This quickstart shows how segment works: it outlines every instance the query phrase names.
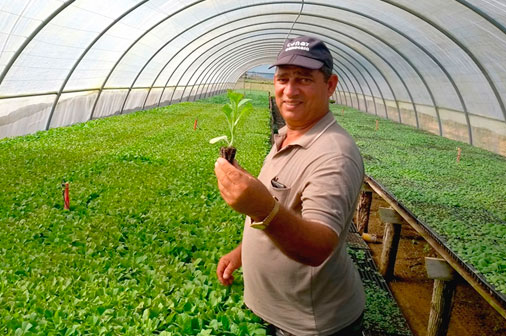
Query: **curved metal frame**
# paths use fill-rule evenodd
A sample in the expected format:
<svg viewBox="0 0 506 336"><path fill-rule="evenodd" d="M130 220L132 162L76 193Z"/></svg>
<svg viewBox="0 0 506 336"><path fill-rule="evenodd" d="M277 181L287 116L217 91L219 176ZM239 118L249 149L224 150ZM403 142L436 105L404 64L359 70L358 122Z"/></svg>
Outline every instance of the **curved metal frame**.
<svg viewBox="0 0 506 336"><path fill-rule="evenodd" d="M193 74L201 67L199 66L193 73L189 79L183 91L182 95L183 97L187 87L191 81L193 77ZM268 35L273 35L278 33L271 32L267 32L269 33L264 33L251 36L248 36L248 38L253 37ZM186 69L184 73L181 75L180 80L183 78L187 70L189 70L191 66L195 63L195 59ZM222 49L236 42L231 42L233 43L230 43L225 46L220 46ZM279 52L279 45L278 45L276 50ZM172 103L172 96L169 103L169 104ZM284 30L284 28L278 28L276 29L283 30ZM176 86L177 87L179 87L179 80ZM254 29L253 31L249 31L248 33L255 31ZM240 33L239 35L235 35L234 37L241 35ZM266 40L261 40L263 41L259 41L260 43ZM198 58L204 54L203 52ZM191 95L191 89L189 95L190 97ZM237 46L241 48L242 45ZM249 45L253 46L250 42ZM182 64L182 61L178 66ZM263 31L265 30L261 30L259 31ZM174 90L173 93L175 92ZM358 100L358 95L357 98Z"/></svg>
<svg viewBox="0 0 506 336"><path fill-rule="evenodd" d="M382 96L383 102L386 110L386 103L382 94L381 89L374 79L374 78L367 70L360 61L357 63L361 64L371 77L375 83L378 88L379 91ZM375 67L378 72L381 73L378 68L374 65L374 63L369 60L367 61L374 67ZM167 65L167 63L166 63L160 72L164 70ZM395 94L391 88L390 86L390 88L392 93L395 97ZM364 56L357 51L357 54L361 55L363 58ZM326 27L320 26L322 28L331 29ZM167 86L167 84L171 77L169 77L169 79L166 84L165 86ZM160 99L162 98L163 94L163 92L161 96L160 94ZM386 82L388 82L384 76L383 76ZM183 47L184 49L189 43ZM181 63L175 68L177 69ZM156 76L158 77L160 74L160 73ZM388 114L386 111L386 115L388 116ZM205 44L204 42L201 46ZM356 50L352 48L352 49L356 51ZM333 30L336 32L338 31ZM345 52L344 49L343 52ZM198 78L197 81L198 83ZM278 13L277 15L279 15ZM203 53L202 54L203 56ZM170 60L169 61L170 63ZM366 82L367 84L367 81ZM373 97L374 99L374 96Z"/></svg>
<svg viewBox="0 0 506 336"><path fill-rule="evenodd" d="M137 75L132 84L129 88L129 90L123 102L120 114L123 110L129 95L135 82L151 60L166 46L174 39L182 34L178 34L166 43L152 55L150 59L146 62ZM416 107L414 103L410 92L406 84L395 68L384 58L375 51L365 45L364 46L372 51L386 62L399 78L403 84L410 97L412 105L416 116ZM235 8L207 18L203 20L198 23L191 26L186 31L204 22L220 15L241 9L247 7L258 6L264 4L255 4L239 8ZM390 88L392 93L398 109L399 121L402 122L397 97L396 99L395 94L391 87ZM322 16L322 18L328 19L332 20L332 18ZM290 12L286 14L292 15L293 13ZM282 13L276 13L276 15L280 15ZM359 43L358 39L354 39ZM311 16L316 16L315 14ZM356 53L360 54L359 52Z"/></svg>
<svg viewBox="0 0 506 336"><path fill-rule="evenodd" d="M486 79L496 98L501 108L503 115L506 121L506 108L501 96L487 71L476 57L461 41L439 25L421 14L410 9L402 5L394 3L390 0L380 0L405 11L427 23L433 27L459 46L468 56L476 65L480 70ZM493 22L489 21L491 24L495 24ZM467 119L468 117L467 113L466 115Z"/></svg>
<svg viewBox="0 0 506 336"><path fill-rule="evenodd" d="M387 24L382 21L364 14L342 7L323 4L307 3L308 4L330 7L338 9L355 13L355 14L363 16L387 27L395 31L407 39L418 47L422 50L434 60L447 76L451 82L461 102L464 111L463 111L466 116L467 126L468 124L469 138L470 142L472 143L472 136L470 123L467 109L460 93L458 89L453 80L442 64L430 53L424 48L406 35L395 28ZM440 134L442 134L441 120L440 119L437 104L434 103L434 99L432 93L429 93L436 109L436 113L438 116L438 122L440 126ZM417 127L419 127L418 122L417 112L410 92L407 90L414 109L415 115L417 122ZM397 98L394 98L396 102L398 109L399 110ZM400 122L402 122L400 115L399 111L399 118ZM422 20L425 18L417 16ZM422 80L426 86L427 85L423 79ZM407 88L403 80L403 85ZM289 1L287 3L294 3ZM399 74L398 76L402 78ZM416 74L420 75L419 73Z"/></svg>
<svg viewBox="0 0 506 336"><path fill-rule="evenodd" d="M211 87L210 91L220 91L220 88L216 88L216 84L217 86L221 82L227 83L226 82L225 78L231 78L234 72L242 74L244 66L238 69L236 64L243 64L237 61L237 57L233 54L228 53L226 57L217 58L211 62L212 63L208 66L210 69L217 66L221 66L221 64L225 64L225 68L220 71L210 71L213 76L218 76L218 78L211 80L215 82L214 86ZM280 42L276 47L275 52L276 56L279 52L279 47L285 39L280 37ZM340 81L345 85L347 89L351 100L351 91L346 84L346 80ZM215 66L212 62L218 62L219 64ZM264 34L269 34L268 32ZM259 41L260 43L263 41Z"/></svg>
<svg viewBox="0 0 506 336"><path fill-rule="evenodd" d="M34 31L28 36L20 47L16 51L9 61L0 75L0 86L3 82L3 81L13 65L21 54L38 33L50 22L59 14L65 10L68 6L72 4L76 0L70 0L60 5L51 15L50 15L40 23Z"/></svg>
<svg viewBox="0 0 506 336"><path fill-rule="evenodd" d="M352 47L341 41L338 41L341 43L345 45L349 48L355 51L362 57L368 61L368 63L372 65L384 79L387 86L389 86L391 92L394 97L395 101L397 101L395 94L388 81L384 75L375 64L362 54ZM337 33L339 32L332 29L321 26L323 28L325 28ZM386 101L385 103L384 98L382 95L383 103L384 101L385 111L386 109ZM376 81L374 81L377 86L381 94L381 90L379 86L380 85L377 85ZM329 40L333 38L327 35L325 36L329 38ZM336 47L334 44L333 46L339 50L343 49ZM362 63L357 60L358 64L362 64ZM388 113L386 110L386 115L388 118ZM351 91L347 91L349 92L350 95ZM370 76L373 78L375 77ZM326 43L329 44L329 42ZM197 81L198 83L198 78ZM351 95L350 97L351 100Z"/></svg>
<svg viewBox="0 0 506 336"><path fill-rule="evenodd" d="M477 67L484 76L496 98L506 121L506 111L503 100L487 70L471 51L457 38L442 27L423 15L405 6L396 3L390 0L381 0L385 3L395 7L412 15L430 25L457 45L471 60ZM461 103L468 127L469 136L469 140L472 144L472 132L469 118L469 114L461 93L450 75L443 65L428 51L405 34L383 21L360 12L339 6L310 2L305 2L306 5L320 6L337 9L353 13L374 21L398 33L420 49L434 61L450 81ZM71 0L64 3L55 11L49 16L35 29L11 58L0 76L0 86L3 81L14 64L26 47L34 38L50 21L75 1ZM176 14L189 8L203 1L201 0L188 5L171 14L147 30L135 41L130 46L122 55L118 60L105 79L96 98L91 112L90 119L92 118L97 104L105 85L117 66L132 47L136 45L139 40L160 24ZM505 27L487 14L464 0L457 0L459 3L478 15L502 32L506 31ZM267 3L247 5L222 12L214 17L230 12L254 6L280 4L300 4L300 1L274 1ZM51 114L47 124L49 124L58 100L62 93L65 93L64 88L73 72L84 56L83 55L75 63L75 65L69 72L57 95L56 103L53 105ZM442 134L441 120L439 116L438 107L430 90L428 89L429 94L434 105L440 126L440 134ZM429 89L422 76L411 63L411 67L423 81L425 86ZM129 11L139 7L149 0L144 1L133 6ZM187 29L190 29L200 24L205 21L200 21L196 24ZM411 102L414 106L414 101L408 90ZM136 81L134 80L134 83L128 88L129 93ZM418 122L416 107L414 107L414 112ZM94 40L93 44L98 40L103 33ZM113 22L118 22L122 18L118 18ZM339 21L332 18L326 18L330 20ZM128 92L125 98L125 103L128 96ZM279 13L272 13L278 15L282 15ZM86 53L92 46L88 47ZM365 92L361 89L363 95ZM394 98L397 104L399 102ZM396 74L401 78L400 74ZM298 13L291 13L295 15Z"/></svg>
<svg viewBox="0 0 506 336"><path fill-rule="evenodd" d="M359 12L337 6L323 4L307 3L309 4L322 6L329 7L351 12L365 17L376 22L385 26L395 31L401 35L406 38L411 42L419 47L422 47L416 43L410 38L395 28L387 24L382 21ZM394 67L390 65L390 66L400 79L409 95L415 114L417 125L419 127L417 112L411 93L408 88L406 84L402 78ZM471 130L469 119L467 115L467 110L464 103L463 105L464 111L468 125L469 133ZM394 97L397 107L399 115L399 122L403 123L402 122L397 97ZM442 129L438 111L436 110L436 114L438 115L438 122L440 126L440 134L442 133ZM436 59L436 58L425 50L425 48L420 48L426 53L430 54L431 58ZM252 6L261 5L263 4L255 4L239 8L240 9ZM436 63L443 69L445 68L438 62ZM433 99L434 107L437 109L437 105ZM222 13L238 10L239 9L233 9ZM470 132L470 141L472 144L472 136ZM283 3L293 3L295 2L286 1ZM457 92L458 96L461 97L460 92ZM431 99L434 96L430 93ZM426 84L423 78L422 81ZM206 21L206 19L199 23ZM458 90L456 86L453 87ZM335 21L335 19L330 19ZM390 49L392 47L389 45ZM461 103L464 101L462 99ZM193 27L197 25L191 26ZM380 55L376 53L378 56Z"/></svg>
<svg viewBox="0 0 506 336"><path fill-rule="evenodd" d="M144 4L151 0L143 0L134 6L130 8L114 20L96 36L93 40L81 54L73 65L71 69L62 83L51 108L46 124L46 130L48 130L54 113L59 100L65 87L76 69L82 60L87 54L99 39L110 29L125 17Z"/></svg>
<svg viewBox="0 0 506 336"><path fill-rule="evenodd" d="M98 102L104 89L105 85L116 68L123 59L134 46L145 36L150 32L161 24L183 11L206 0L198 0L172 13L166 17L162 19L153 25L143 33L136 39L130 45L122 54L115 63L105 78L100 87L99 92L95 100L91 111L88 120L92 119Z"/></svg>
<svg viewBox="0 0 506 336"><path fill-rule="evenodd" d="M226 64L230 63L229 59L234 59L235 55L229 55L215 59L204 69L196 80L197 84L198 83L201 75L207 76L208 72L213 78L209 77L206 81L210 81L211 83L215 83L210 89L211 92L215 91L216 84L226 80L222 77L228 77L229 75L226 69L219 71L211 71L216 67L213 62L219 62L221 67L221 64ZM258 35L273 35L279 33L273 33L268 32ZM279 51L279 46L282 44L278 44L276 48L276 56ZM233 68L234 65L228 65ZM219 77L215 79L215 76ZM199 95L197 91L196 95ZM207 91L205 95L207 97ZM280 29L282 28L277 28ZM264 41L266 40L261 40Z"/></svg>
<svg viewBox="0 0 506 336"><path fill-rule="evenodd" d="M414 70L425 86L436 110L437 119L438 119L440 135L442 135L442 130L441 121L439 115L438 107L436 103L433 95L429 87L424 78L416 67L411 63L407 57L401 53L387 42L382 39L374 34L360 27L342 21L322 16L320 17L322 18L343 23L354 27L372 36L386 44L389 48L393 50L403 58ZM389 63L390 68L395 72L401 81L407 92L410 98L415 114L416 124L419 129L419 124L417 112L411 93L406 84L400 75L395 68ZM358 40L346 34L340 33L349 38L353 39L357 42L362 44L365 47L372 51L381 58L387 63L389 62L376 52L366 45L362 43ZM400 114L400 109L398 105L398 101L396 97L394 97L397 106L399 117L399 121L402 122ZM399 33L401 33L392 27L388 27ZM280 15L285 13L276 13L276 15ZM426 50L422 48L426 53L430 54ZM309 24L308 25L318 26L319 25ZM390 87L392 94L394 91ZM329 29L329 28L320 26L320 27ZM314 15L307 15L310 16L320 16ZM139 72L138 76L141 74ZM231 22L238 21L236 20ZM161 96L163 96L163 92ZM388 119L388 113L387 116Z"/></svg>

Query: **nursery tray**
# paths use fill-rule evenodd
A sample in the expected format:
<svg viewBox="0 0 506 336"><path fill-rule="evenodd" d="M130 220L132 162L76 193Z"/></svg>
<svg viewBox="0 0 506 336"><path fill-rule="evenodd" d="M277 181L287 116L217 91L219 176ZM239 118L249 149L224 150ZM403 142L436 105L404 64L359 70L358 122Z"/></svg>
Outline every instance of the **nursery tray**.
<svg viewBox="0 0 506 336"><path fill-rule="evenodd" d="M427 225L421 221L417 219L415 215L400 202L379 183L371 177L366 176L364 181L394 209L436 250L462 277L467 282L495 309L506 319L506 295L501 293L480 274L477 271L473 266L465 262L454 252L448 247L444 239L441 237Z"/></svg>

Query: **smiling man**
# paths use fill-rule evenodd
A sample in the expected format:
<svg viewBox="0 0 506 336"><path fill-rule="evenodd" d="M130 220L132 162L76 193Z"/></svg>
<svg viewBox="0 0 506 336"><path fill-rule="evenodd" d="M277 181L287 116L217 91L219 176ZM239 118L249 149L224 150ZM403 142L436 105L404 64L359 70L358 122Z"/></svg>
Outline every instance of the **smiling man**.
<svg viewBox="0 0 506 336"><path fill-rule="evenodd" d="M329 335L350 336L361 335L363 313L365 300L361 280L346 251L346 237L353 215L364 172L362 159L355 143L346 131L338 124L329 110L329 98L335 90L339 78L332 72L333 64L332 56L323 42L311 37L304 36L287 40L274 65L277 69L274 78L276 103L287 125L281 129L257 179L236 164L232 165L222 158L217 160L215 170L222 198L235 210L246 215L242 244L219 260L216 275L225 286L233 282L233 271L242 266L244 275L244 302L254 313L272 325L276 335Z"/></svg>

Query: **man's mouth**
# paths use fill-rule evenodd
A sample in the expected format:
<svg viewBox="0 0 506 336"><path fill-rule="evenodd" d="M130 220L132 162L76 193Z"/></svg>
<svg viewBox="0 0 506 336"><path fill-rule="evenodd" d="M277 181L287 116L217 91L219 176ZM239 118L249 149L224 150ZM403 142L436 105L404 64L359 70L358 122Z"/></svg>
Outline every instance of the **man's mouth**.
<svg viewBox="0 0 506 336"><path fill-rule="evenodd" d="M286 100L282 103L288 107L294 107L302 103L299 101L286 101Z"/></svg>

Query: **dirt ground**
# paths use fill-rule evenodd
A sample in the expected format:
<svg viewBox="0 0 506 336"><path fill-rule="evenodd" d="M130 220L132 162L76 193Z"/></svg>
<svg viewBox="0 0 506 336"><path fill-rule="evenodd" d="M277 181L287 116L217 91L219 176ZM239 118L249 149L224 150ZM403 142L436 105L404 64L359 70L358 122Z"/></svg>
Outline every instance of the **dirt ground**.
<svg viewBox="0 0 506 336"><path fill-rule="evenodd" d="M415 336L425 336L428 322L433 282L426 277L424 256L437 257L437 253L406 223L401 232L401 239L398 251L394 273L395 279L388 283ZM506 320L485 301L472 287L463 280L458 280L447 336L506 336ZM383 234L383 225L380 221L377 212L378 207L389 207L386 202L374 193L369 224L369 233L378 235L380 238ZM369 244L374 260L378 266L382 244Z"/></svg>

